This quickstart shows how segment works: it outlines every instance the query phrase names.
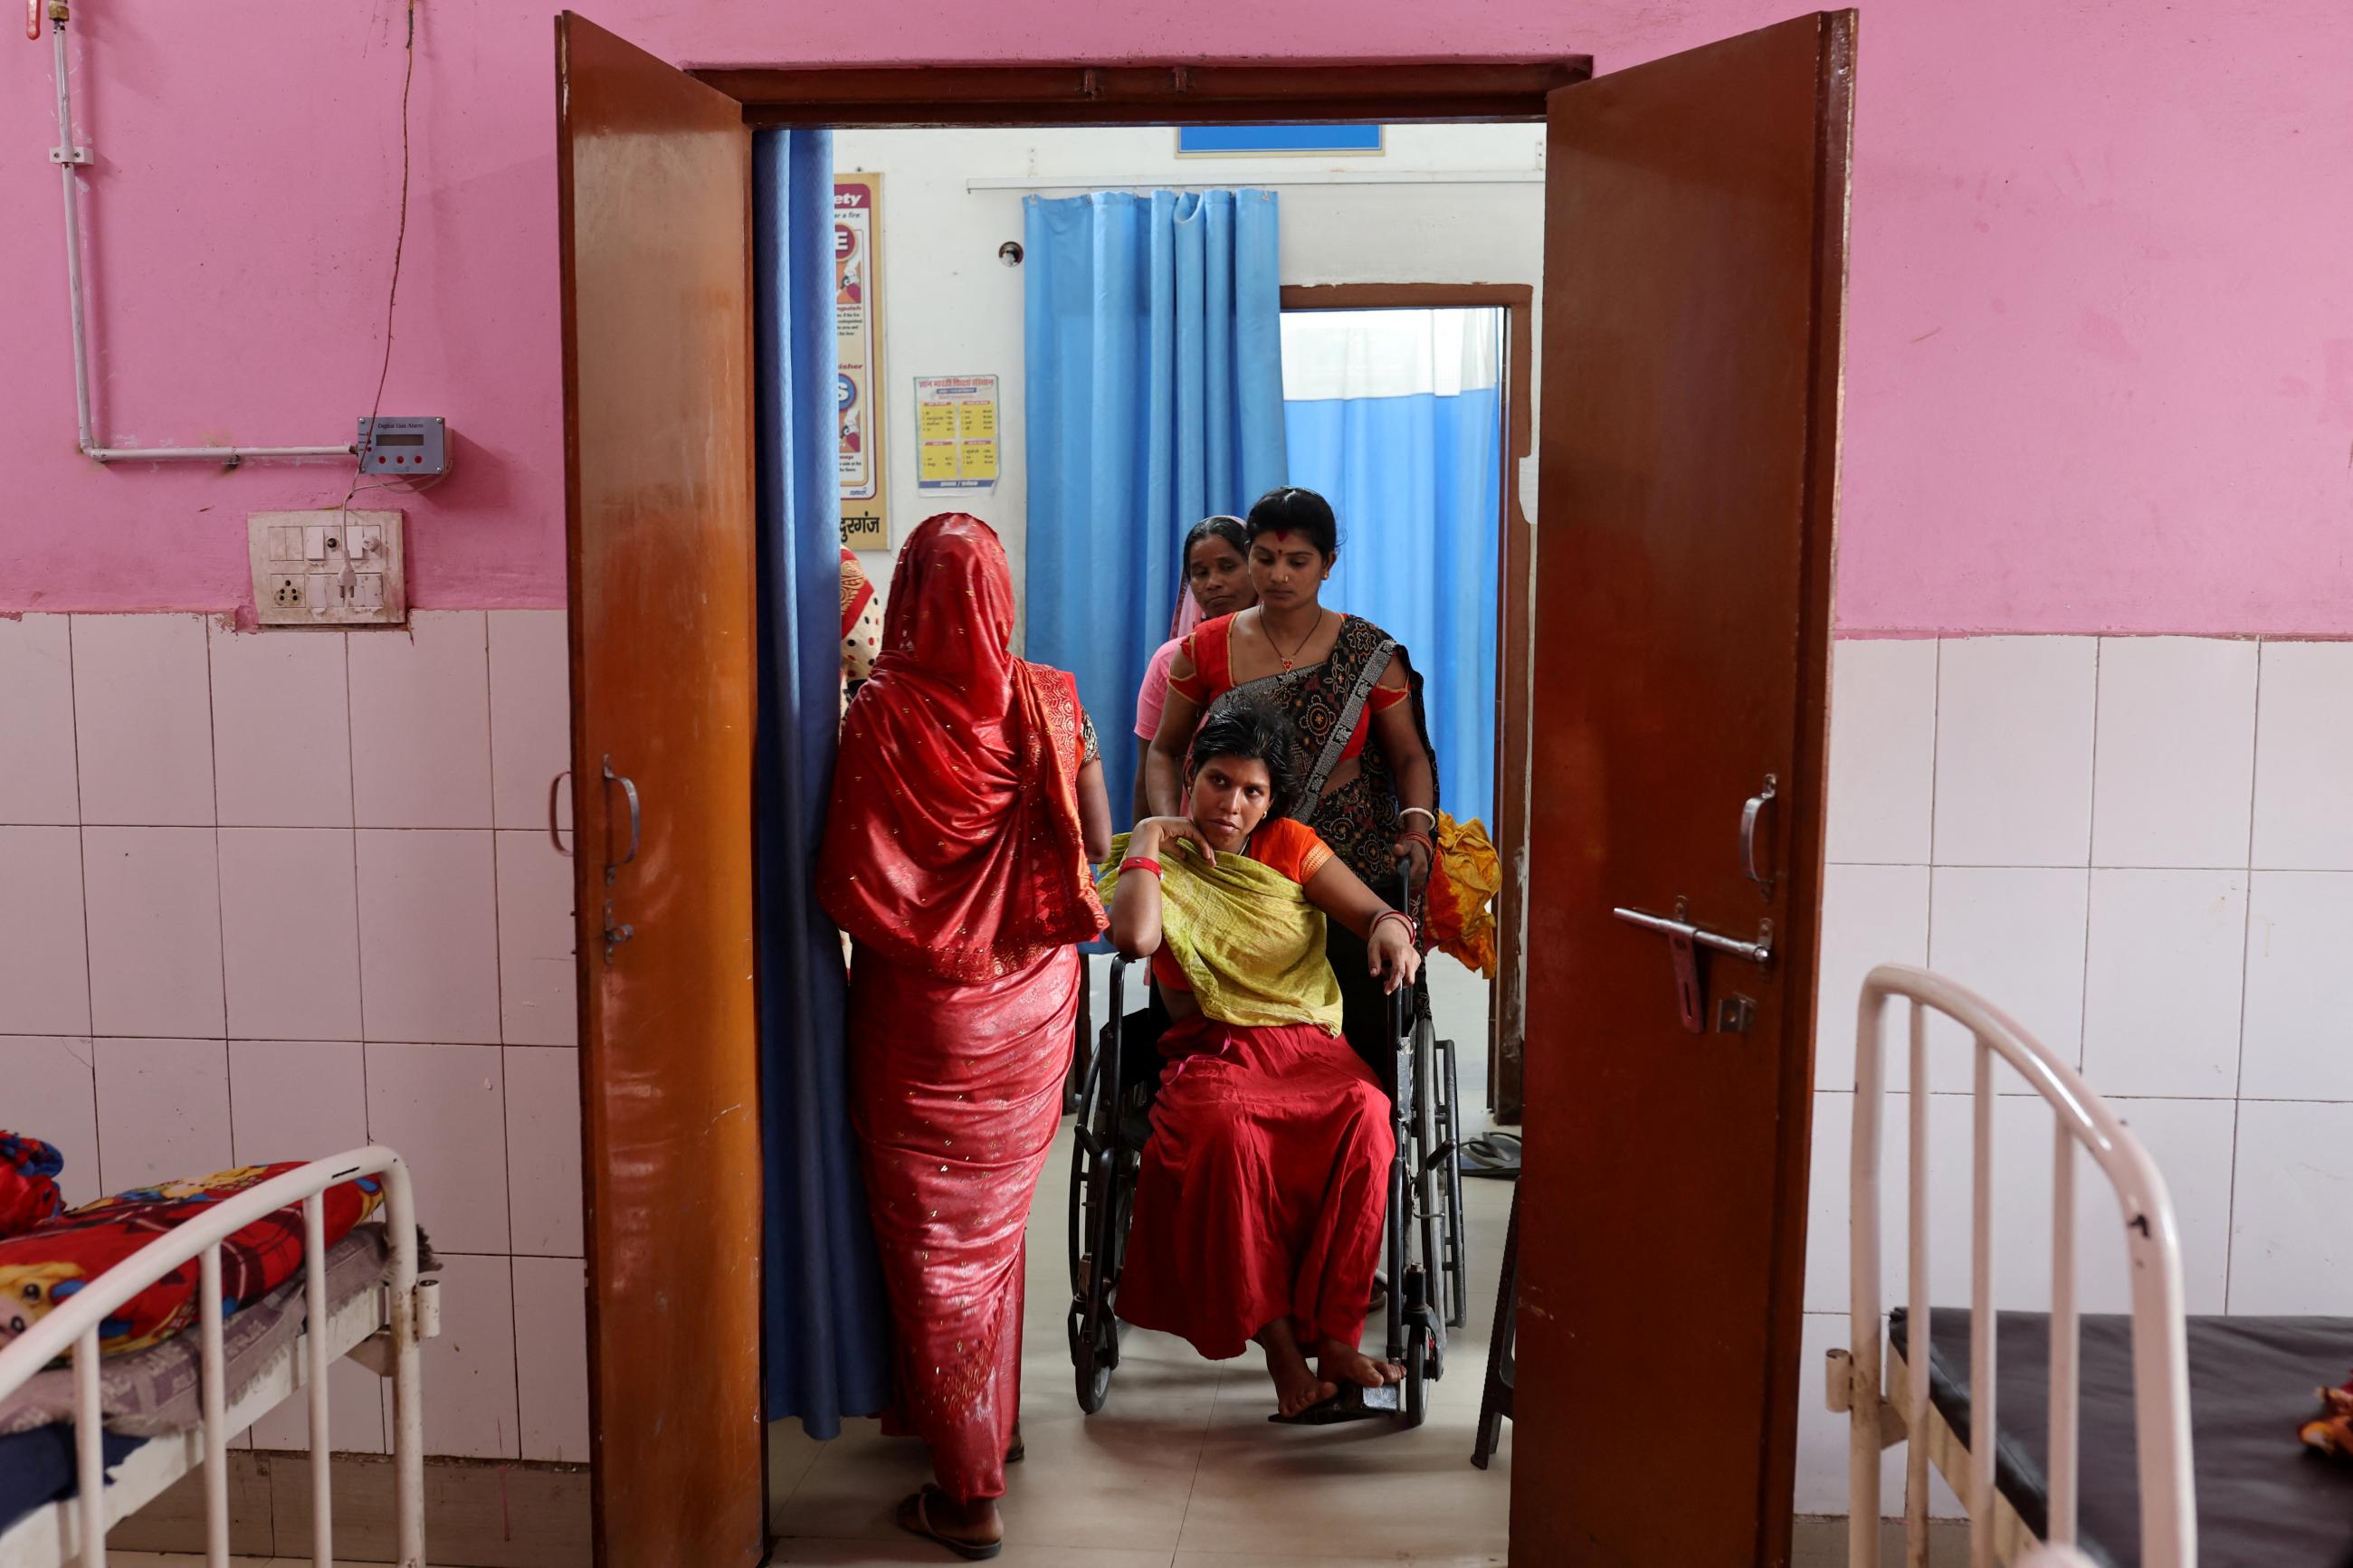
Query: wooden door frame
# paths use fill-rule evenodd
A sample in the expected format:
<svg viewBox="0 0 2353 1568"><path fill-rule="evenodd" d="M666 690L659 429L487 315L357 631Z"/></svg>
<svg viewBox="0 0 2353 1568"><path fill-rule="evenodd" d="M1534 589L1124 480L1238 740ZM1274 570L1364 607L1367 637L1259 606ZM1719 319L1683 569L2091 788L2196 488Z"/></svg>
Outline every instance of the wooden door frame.
<svg viewBox="0 0 2353 1568"><path fill-rule="evenodd" d="M1495 308L1505 311L1505 428L1502 455L1502 526L1497 567L1499 590L1494 845L1505 874L1496 902L1499 972L1490 994L1488 1089L1495 1121L1519 1122L1525 1037L1525 969L1521 963L1525 885L1508 868L1525 865L1527 763L1534 539L1521 493L1522 462L1533 453L1534 286L1526 284L1377 283L1282 286L1279 301L1282 310Z"/></svg>

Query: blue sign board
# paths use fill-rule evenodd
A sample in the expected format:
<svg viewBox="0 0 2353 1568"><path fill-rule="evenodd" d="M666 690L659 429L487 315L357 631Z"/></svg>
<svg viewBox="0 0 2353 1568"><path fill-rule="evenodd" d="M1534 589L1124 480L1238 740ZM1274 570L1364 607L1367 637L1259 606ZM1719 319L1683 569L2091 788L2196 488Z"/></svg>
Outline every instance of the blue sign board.
<svg viewBox="0 0 2353 1568"><path fill-rule="evenodd" d="M1178 154L1231 156L1353 153L1379 153L1383 149L1383 127L1377 123L1353 124L1211 125L1177 127Z"/></svg>

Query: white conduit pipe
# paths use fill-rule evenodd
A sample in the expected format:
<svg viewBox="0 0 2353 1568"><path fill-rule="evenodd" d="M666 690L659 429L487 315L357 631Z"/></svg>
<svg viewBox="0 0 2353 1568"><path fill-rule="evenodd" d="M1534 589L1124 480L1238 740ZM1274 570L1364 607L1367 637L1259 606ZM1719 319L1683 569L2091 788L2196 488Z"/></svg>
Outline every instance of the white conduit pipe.
<svg viewBox="0 0 2353 1568"><path fill-rule="evenodd" d="M133 447L105 447L94 444L79 237L77 167L79 161L73 140L69 101L67 40L68 10L66 0L51 0L53 61L59 142L52 156L60 166L78 422L78 450L102 464L121 461L209 461L235 468L246 459L295 459L355 457L355 446ZM28 32L37 31L37 0L28 0Z"/></svg>

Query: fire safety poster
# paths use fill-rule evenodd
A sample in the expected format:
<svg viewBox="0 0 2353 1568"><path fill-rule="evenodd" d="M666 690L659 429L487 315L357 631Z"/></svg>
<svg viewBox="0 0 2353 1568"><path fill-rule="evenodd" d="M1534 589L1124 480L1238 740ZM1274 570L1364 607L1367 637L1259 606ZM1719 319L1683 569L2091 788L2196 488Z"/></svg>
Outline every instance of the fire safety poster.
<svg viewBox="0 0 2353 1568"><path fill-rule="evenodd" d="M834 245L838 345L837 408L841 531L845 545L857 549L888 549L883 491L883 413L881 398L879 279L877 239L880 176L872 174L839 175L834 185Z"/></svg>

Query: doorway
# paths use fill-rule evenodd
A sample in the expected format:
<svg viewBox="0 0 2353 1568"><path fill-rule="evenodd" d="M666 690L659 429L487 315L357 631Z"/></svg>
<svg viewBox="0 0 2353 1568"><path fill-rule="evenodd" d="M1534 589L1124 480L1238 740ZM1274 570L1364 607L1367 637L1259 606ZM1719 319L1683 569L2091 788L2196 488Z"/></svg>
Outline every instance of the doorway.
<svg viewBox="0 0 2353 1568"><path fill-rule="evenodd" d="M659 1011L665 991L703 977L664 973L613 930L693 913L723 959L750 914L738 887L701 879L727 856L736 757L693 743L670 697L719 657L718 706L744 701L725 615L670 618L643 580L712 567L665 553L666 522L699 501L697 537L748 525L744 367L742 214L725 222L744 125L1069 123L1511 118L1548 124L1543 510L1557 529L1526 582L1535 653L1519 672L1531 784L1525 864L1529 1125L1513 1553L1525 1562L1786 1562L1804 1206L1853 20L1815 16L1590 82L1589 65L702 72L703 96L683 76L569 16L559 20L576 777L628 777L635 755L678 756L685 823L639 822L618 786L584 793L579 861L599 1561L620 1563L756 1562L758 1482L738 1461L744 1428L720 1376L667 1389L636 1370L757 1358L681 1328L607 1276L617 1247L658 1266L672 1252L712 1283L740 1293L744 1258L725 1243L619 1226L667 1186L710 1179L713 1100L752 1053L733 1015L693 1039L695 1092L672 1092L679 1037ZM1665 948L1611 912L1671 903L1700 922L1771 921L1776 963L1716 984L1736 1029L1677 1013ZM642 374L628 351L681 338L707 348L680 405L638 417L672 377ZM1744 869L1716 826L1768 772L1784 783ZM1724 1441L1690 1452L1687 1401L1659 1397L1669 1364L1705 1389ZM1685 1139L1696 1087L1704 1089L1712 1140ZM1689 1151L1672 1169L1641 1137L1657 1131ZM653 180L672 195L625 217ZM1515 682L1509 648L1500 654L1506 709ZM681 442L692 425L724 440Z"/></svg>

